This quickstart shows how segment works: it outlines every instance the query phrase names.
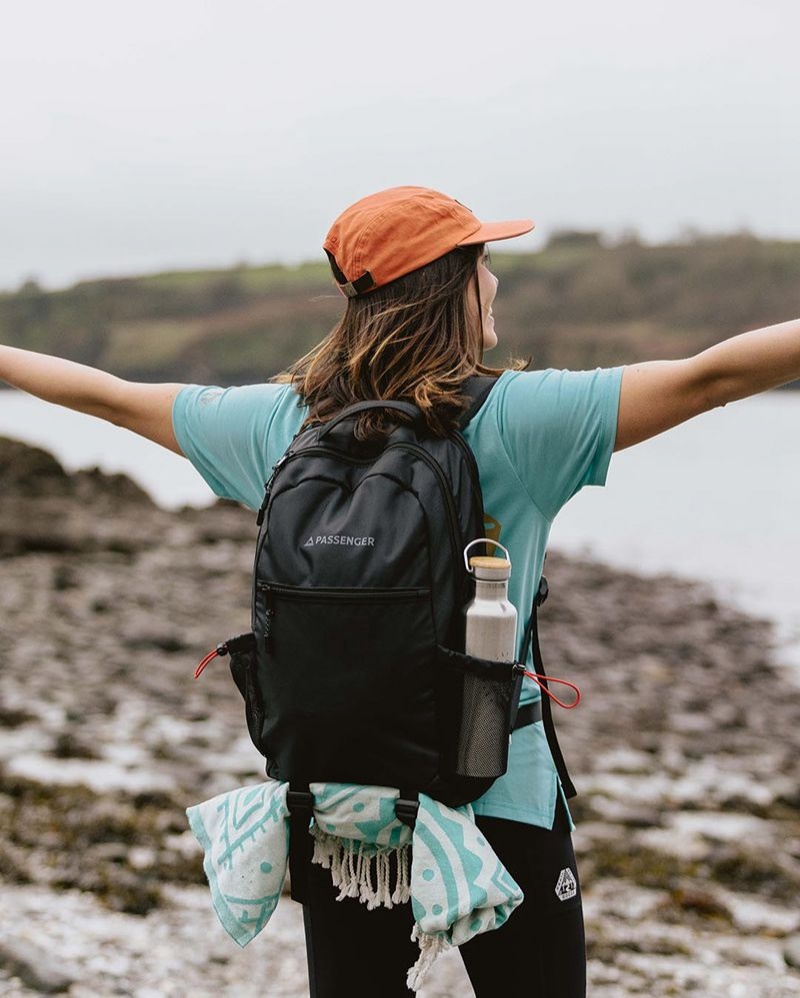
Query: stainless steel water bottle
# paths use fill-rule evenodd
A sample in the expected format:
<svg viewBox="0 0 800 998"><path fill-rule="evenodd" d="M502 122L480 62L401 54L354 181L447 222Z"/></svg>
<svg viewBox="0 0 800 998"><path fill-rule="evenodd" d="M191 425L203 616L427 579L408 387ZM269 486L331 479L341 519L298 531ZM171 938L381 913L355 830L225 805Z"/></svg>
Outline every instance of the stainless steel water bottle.
<svg viewBox="0 0 800 998"><path fill-rule="evenodd" d="M510 670L498 665L515 661L517 613L508 598L508 584L511 568L510 556L506 548L496 542L483 538L473 542L464 549L465 565L475 580L475 595L466 610L465 637L466 664L462 679L456 770L462 776L496 778L506 771L514 681ZM504 552L507 557L467 557L469 549L475 544L484 542L493 543Z"/></svg>
<svg viewBox="0 0 800 998"><path fill-rule="evenodd" d="M516 645L517 611L508 598L508 582L511 571L511 562L508 550L502 545L485 537L473 542L464 549L465 566L475 580L475 596L466 609L465 652L478 658L502 662L511 662L515 659ZM467 557L468 550L477 543L490 543L501 549L506 557Z"/></svg>

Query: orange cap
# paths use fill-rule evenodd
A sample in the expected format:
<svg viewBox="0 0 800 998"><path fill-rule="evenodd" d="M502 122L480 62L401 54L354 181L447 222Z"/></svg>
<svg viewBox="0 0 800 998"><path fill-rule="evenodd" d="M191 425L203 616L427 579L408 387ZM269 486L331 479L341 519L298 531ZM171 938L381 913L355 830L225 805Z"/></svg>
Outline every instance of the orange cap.
<svg viewBox="0 0 800 998"><path fill-rule="evenodd" d="M434 189L411 186L401 186L387 189L361 199L349 207L334 221L323 244L339 287L347 297L354 297L380 287L439 258L457 247L511 238L531 231L535 227L532 219L483 223L466 207L456 200Z"/></svg>

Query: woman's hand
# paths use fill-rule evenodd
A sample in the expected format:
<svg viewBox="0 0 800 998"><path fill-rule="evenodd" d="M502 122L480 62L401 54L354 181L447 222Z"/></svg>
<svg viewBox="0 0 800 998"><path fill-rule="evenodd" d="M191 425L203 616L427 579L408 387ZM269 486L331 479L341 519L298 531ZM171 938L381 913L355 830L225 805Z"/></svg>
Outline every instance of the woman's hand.
<svg viewBox="0 0 800 998"><path fill-rule="evenodd" d="M800 379L800 319L740 334L715 345L688 359L645 362L624 367L622 378L615 452L652 437L701 413L726 404Z"/></svg>
<svg viewBox="0 0 800 998"><path fill-rule="evenodd" d="M12 385L47 401L98 417L146 437L181 455L172 427L172 403L182 385L169 383L155 384L129 382L94 368L66 360L22 349L0 346L0 378Z"/></svg>

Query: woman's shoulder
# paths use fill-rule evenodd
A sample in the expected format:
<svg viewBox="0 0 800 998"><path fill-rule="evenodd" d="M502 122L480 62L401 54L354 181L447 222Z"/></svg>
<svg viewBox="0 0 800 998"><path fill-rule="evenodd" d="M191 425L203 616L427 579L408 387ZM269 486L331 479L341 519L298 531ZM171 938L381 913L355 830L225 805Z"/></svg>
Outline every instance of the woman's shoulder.
<svg viewBox="0 0 800 998"><path fill-rule="evenodd" d="M280 411L300 408L300 400L290 383L261 382L251 384L223 387L211 385L185 385L178 394L175 403L175 412L189 416L194 412L198 416L212 417L216 420L228 420L235 422L263 419Z"/></svg>
<svg viewBox="0 0 800 998"><path fill-rule="evenodd" d="M524 409L528 409L533 405L542 405L545 401L541 392L543 384L554 375L562 373L553 369L531 370L505 369L497 377L494 384L477 414L476 426L488 422L497 422L501 429L505 421L521 416Z"/></svg>
<svg viewBox="0 0 800 998"><path fill-rule="evenodd" d="M562 413L566 409L593 407L600 401L618 394L621 377L622 367L598 368L587 370L579 370L550 367L531 371L518 371L510 370L503 372L495 391L499 389L498 397L507 413L529 414L534 411L543 416L549 411Z"/></svg>
<svg viewBox="0 0 800 998"><path fill-rule="evenodd" d="M197 441L212 440L233 442L246 439L265 440L274 425L290 427L302 420L302 410L298 406L299 399L289 383L262 382L253 384L227 387L208 385L185 385L176 397L173 409L173 428L185 454L193 437Z"/></svg>

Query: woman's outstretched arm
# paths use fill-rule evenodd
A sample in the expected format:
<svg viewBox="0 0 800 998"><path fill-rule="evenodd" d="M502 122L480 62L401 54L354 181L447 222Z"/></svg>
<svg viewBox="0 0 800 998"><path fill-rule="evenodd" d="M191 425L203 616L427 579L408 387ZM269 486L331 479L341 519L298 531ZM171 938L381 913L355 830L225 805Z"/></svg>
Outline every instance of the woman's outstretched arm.
<svg viewBox="0 0 800 998"><path fill-rule="evenodd" d="M625 366L622 378L615 451L634 445L669 429L699 414L726 404L800 379L800 318L739 334L713 346L688 359L647 362Z"/></svg>
<svg viewBox="0 0 800 998"><path fill-rule="evenodd" d="M146 437L181 455L172 427L172 402L182 385L167 383L153 384L130 382L89 366L23 349L0 345L0 379L41 399L101 418Z"/></svg>

